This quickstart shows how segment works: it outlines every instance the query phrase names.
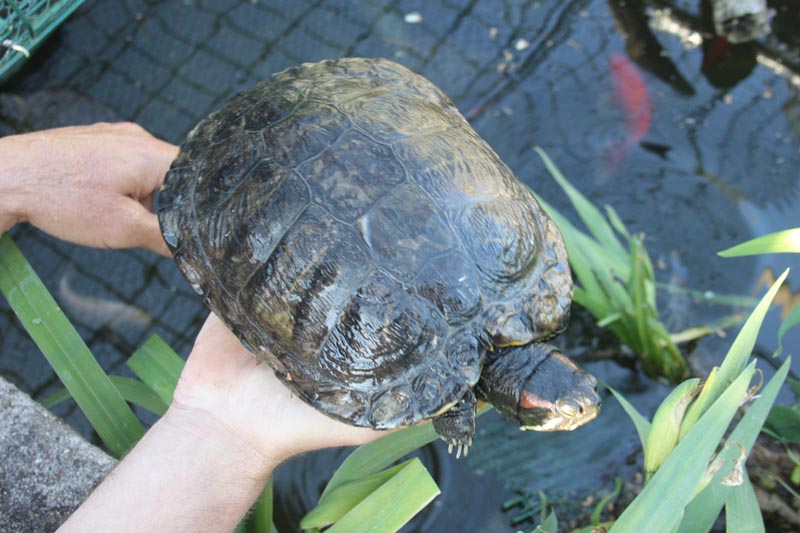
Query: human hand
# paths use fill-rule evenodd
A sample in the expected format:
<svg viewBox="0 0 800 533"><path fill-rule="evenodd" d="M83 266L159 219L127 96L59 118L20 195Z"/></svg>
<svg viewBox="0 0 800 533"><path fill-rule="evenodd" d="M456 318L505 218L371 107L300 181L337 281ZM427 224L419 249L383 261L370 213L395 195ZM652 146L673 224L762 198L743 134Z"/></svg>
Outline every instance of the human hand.
<svg viewBox="0 0 800 533"><path fill-rule="evenodd" d="M0 235L17 222L27 221L53 236L82 245L105 248L144 247L166 256L170 255L159 230L157 218L151 211L154 195L177 152L177 147L157 139L134 123L99 123L89 126L68 127L0 138L0 203Z"/></svg>
<svg viewBox="0 0 800 533"><path fill-rule="evenodd" d="M185 420L196 429L199 425L220 435L223 440L231 437L252 447L264 460L265 468L270 468L298 453L328 447L365 444L387 433L374 430L350 426L325 416L302 401L277 379L269 365L259 362L212 312L201 330L176 388L170 414L174 420Z"/></svg>

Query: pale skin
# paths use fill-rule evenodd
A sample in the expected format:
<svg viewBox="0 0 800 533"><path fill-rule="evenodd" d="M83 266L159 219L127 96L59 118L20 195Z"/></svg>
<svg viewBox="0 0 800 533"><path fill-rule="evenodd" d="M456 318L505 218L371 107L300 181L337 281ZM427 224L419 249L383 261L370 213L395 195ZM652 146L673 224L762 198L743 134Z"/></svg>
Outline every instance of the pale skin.
<svg viewBox="0 0 800 533"><path fill-rule="evenodd" d="M62 527L59 531L231 531L258 497L276 465L297 454L326 447L364 444L381 436L381 432L348 426L322 415L295 397L274 375L269 366L259 363L212 313L198 335L167 413L157 422ZM103 248L143 247L164 255L169 255L151 210L154 194L178 149L174 146L159 140L135 124L121 123L56 129L0 138L0 235L18 222L28 222L59 238L79 244Z"/></svg>

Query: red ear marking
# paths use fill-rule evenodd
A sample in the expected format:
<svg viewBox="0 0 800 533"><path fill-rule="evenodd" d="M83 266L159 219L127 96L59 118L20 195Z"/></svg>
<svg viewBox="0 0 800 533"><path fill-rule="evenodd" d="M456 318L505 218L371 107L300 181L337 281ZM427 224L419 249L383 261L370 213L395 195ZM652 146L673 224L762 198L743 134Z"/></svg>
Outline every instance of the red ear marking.
<svg viewBox="0 0 800 533"><path fill-rule="evenodd" d="M552 403L524 389L520 397L519 406L525 409L542 408L549 409L552 405Z"/></svg>

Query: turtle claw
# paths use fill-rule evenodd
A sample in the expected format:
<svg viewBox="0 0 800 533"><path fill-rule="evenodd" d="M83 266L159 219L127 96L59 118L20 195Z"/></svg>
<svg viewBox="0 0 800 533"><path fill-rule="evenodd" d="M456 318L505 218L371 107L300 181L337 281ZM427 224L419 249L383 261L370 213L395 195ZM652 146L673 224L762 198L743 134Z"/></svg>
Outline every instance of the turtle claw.
<svg viewBox="0 0 800 533"><path fill-rule="evenodd" d="M456 451L456 459L460 459L463 453L463 457L467 457L472 442L471 438L466 441L454 440L448 440L448 454L452 455L454 448Z"/></svg>

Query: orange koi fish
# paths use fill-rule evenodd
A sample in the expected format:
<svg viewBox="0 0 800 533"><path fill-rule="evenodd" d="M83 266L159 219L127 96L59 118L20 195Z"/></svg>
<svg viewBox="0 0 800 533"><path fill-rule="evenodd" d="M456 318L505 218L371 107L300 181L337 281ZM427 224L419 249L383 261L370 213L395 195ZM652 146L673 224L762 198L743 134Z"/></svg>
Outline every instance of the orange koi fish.
<svg viewBox="0 0 800 533"><path fill-rule="evenodd" d="M639 70L626 56L615 54L610 57L609 62L615 97L626 118L627 137L611 146L606 155L606 174L610 175L615 173L629 148L643 140L650 128L652 109L652 97Z"/></svg>

